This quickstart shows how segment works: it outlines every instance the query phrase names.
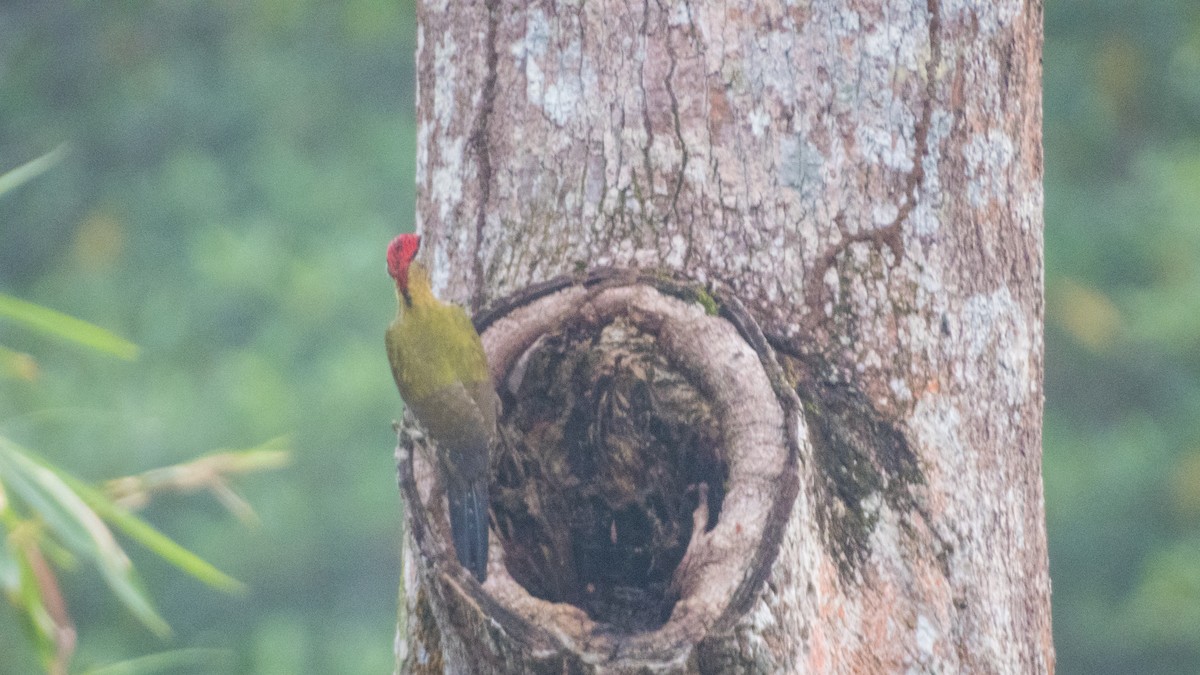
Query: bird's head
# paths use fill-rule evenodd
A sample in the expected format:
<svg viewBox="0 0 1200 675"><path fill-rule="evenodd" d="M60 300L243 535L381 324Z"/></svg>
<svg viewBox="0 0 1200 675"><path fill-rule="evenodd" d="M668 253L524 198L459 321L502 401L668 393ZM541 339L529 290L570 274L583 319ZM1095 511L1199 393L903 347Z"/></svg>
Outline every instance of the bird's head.
<svg viewBox="0 0 1200 675"><path fill-rule="evenodd" d="M387 255L388 273L395 281L398 292L407 300L409 299L408 285L409 279L409 269L419 249L420 243L419 235L406 233L395 237L388 247Z"/></svg>

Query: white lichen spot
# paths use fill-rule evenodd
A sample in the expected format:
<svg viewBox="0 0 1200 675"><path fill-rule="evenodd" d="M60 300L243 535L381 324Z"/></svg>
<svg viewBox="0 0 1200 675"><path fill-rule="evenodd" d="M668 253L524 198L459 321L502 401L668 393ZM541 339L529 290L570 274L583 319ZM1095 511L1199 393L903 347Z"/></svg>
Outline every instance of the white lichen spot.
<svg viewBox="0 0 1200 675"><path fill-rule="evenodd" d="M875 516L879 514L884 504L882 497L879 492L872 492L860 500L860 506L862 513L866 516Z"/></svg>
<svg viewBox="0 0 1200 675"><path fill-rule="evenodd" d="M925 393L919 399L907 423L915 438L917 446L925 450L923 456L929 458L928 472L931 485L936 485L940 481L963 475L967 468L968 458L972 456L962 437L962 414L945 396L935 393ZM958 517L955 513L945 514L946 522L955 522Z"/></svg>
<svg viewBox="0 0 1200 675"><path fill-rule="evenodd" d="M858 360L858 365L862 373L864 368L877 369L882 368L883 362L879 353L875 349L870 349Z"/></svg>
<svg viewBox="0 0 1200 675"><path fill-rule="evenodd" d="M915 641L920 652L923 657L930 658L934 656L934 649L938 636L939 632L930 619L923 614L918 616L915 631Z"/></svg>
<svg viewBox="0 0 1200 675"><path fill-rule="evenodd" d="M634 244L631 239L622 239L618 244L615 253L615 259L622 261L630 261L634 256L635 249Z"/></svg>
<svg viewBox="0 0 1200 675"><path fill-rule="evenodd" d="M705 192L705 188L711 179L713 178L712 173L711 166L708 162L700 161L689 161L684 169L684 173L686 184L701 193ZM688 148L692 149L693 153L700 144L689 139L685 139Z"/></svg>
<svg viewBox="0 0 1200 675"><path fill-rule="evenodd" d="M743 250L739 248L737 251L733 250L727 251L728 268L735 270L743 270L748 268L752 263L747 253Z"/></svg>
<svg viewBox="0 0 1200 675"><path fill-rule="evenodd" d="M972 205L977 208L985 206L992 201L1003 201L1007 199L1009 169L1015 154L1013 142L1008 135L997 129L989 129L986 134L976 134L963 146L964 166L968 181L967 195Z"/></svg>
<svg viewBox="0 0 1200 675"><path fill-rule="evenodd" d="M1018 214L1017 219L1023 231L1028 231L1033 227L1040 231L1043 225L1042 217L1044 204L1043 182L1036 180L1022 191L1022 195L1019 197L1017 210Z"/></svg>
<svg viewBox="0 0 1200 675"><path fill-rule="evenodd" d="M907 221L909 226L908 231L913 237L924 238L933 237L939 231L941 222L939 209L934 205L928 197L932 190L928 192L924 191L918 194L917 203L911 212Z"/></svg>
<svg viewBox="0 0 1200 675"><path fill-rule="evenodd" d="M839 281L837 269L831 265L825 272L822 281L833 293L833 301L835 302L839 301Z"/></svg>
<svg viewBox="0 0 1200 675"><path fill-rule="evenodd" d="M525 25L525 33L522 38L514 41L510 48L511 55L518 60L528 58L538 58L545 54L549 45L551 33L549 23L545 14L541 9L535 9L527 15Z"/></svg>
<svg viewBox="0 0 1200 675"><path fill-rule="evenodd" d="M434 247L432 265L430 269L430 282L432 287L436 294L444 297L445 290L449 283L451 266L449 263L449 257L445 245Z"/></svg>
<svg viewBox="0 0 1200 675"><path fill-rule="evenodd" d="M687 241L682 235L676 234L671 237L668 252L664 259L666 266L673 269L682 269L687 249Z"/></svg>
<svg viewBox="0 0 1200 675"><path fill-rule="evenodd" d="M801 135L783 137L780 143L779 176L780 185L798 190L806 201L816 197L824 184L822 173L826 160L819 150Z"/></svg>
<svg viewBox="0 0 1200 675"><path fill-rule="evenodd" d="M545 78L539 62L535 59L527 59L525 63L526 89L526 96L530 103L538 106L542 105L544 100L543 95L545 88Z"/></svg>
<svg viewBox="0 0 1200 675"><path fill-rule="evenodd" d="M978 391L978 383L993 382L1004 402L1011 408L1026 401L1031 391L1030 383L1035 375L1031 362L1034 350L1031 334L1031 320L1012 296L1006 286L992 293L975 295L968 299L962 311L960 325L966 345L961 375L965 383Z"/></svg>
<svg viewBox="0 0 1200 675"><path fill-rule="evenodd" d="M904 379L898 378L892 378L889 382L889 388L892 392L894 397L897 402L907 402L912 400L913 396L908 384Z"/></svg>
<svg viewBox="0 0 1200 675"><path fill-rule="evenodd" d="M941 278L939 271L931 265L925 265L920 269L917 280L921 294L918 299L923 300L929 298L943 298L946 293L945 286Z"/></svg>
<svg viewBox="0 0 1200 675"><path fill-rule="evenodd" d="M434 116L443 132L448 128L455 111L455 90L458 85L457 66L456 57L458 50L452 33L445 33L435 48L434 68L435 70L433 100Z"/></svg>
<svg viewBox="0 0 1200 675"><path fill-rule="evenodd" d="M941 10L949 20L978 25L981 40L990 38L1001 30L1010 28L1026 4L1023 0L991 0L986 3L979 3L975 0L942 0Z"/></svg>
<svg viewBox="0 0 1200 675"><path fill-rule="evenodd" d="M554 28L544 11L536 9L527 14L525 35L510 46L510 54L524 65L527 101L541 109L549 119L559 126L566 124L579 111L585 91L596 89L596 72L583 61L583 51L581 42L575 34L564 45L557 45L551 54L550 46L554 33ZM555 63L542 63L549 56Z"/></svg>
<svg viewBox="0 0 1200 675"><path fill-rule="evenodd" d="M748 118L752 134L757 138L761 138L771 121L771 117L760 105L749 113Z"/></svg>
<svg viewBox="0 0 1200 675"><path fill-rule="evenodd" d="M875 204L872 208L872 221L876 227L885 227L889 226L895 222L899 213L899 208L897 204L890 202L882 202Z"/></svg>
<svg viewBox="0 0 1200 675"><path fill-rule="evenodd" d="M873 24L867 31L862 40L862 55L892 69L913 72L920 66L918 55L927 49L928 41L924 15L912 8L894 8L889 13L889 20Z"/></svg>
<svg viewBox="0 0 1200 675"><path fill-rule="evenodd" d="M944 142L950 135L953 130L956 111L939 107L931 111L929 125L927 131L927 151L935 160L941 157L940 151ZM927 167L925 172L929 172L931 167ZM934 168L936 168L936 161L934 164Z"/></svg>
<svg viewBox="0 0 1200 675"><path fill-rule="evenodd" d="M538 8L527 14L524 36L513 43L510 48L511 55L519 62L523 62L526 80L526 95L531 104L540 106L544 103L545 77L539 60L545 56L549 46L551 33L549 22L544 12Z"/></svg>
<svg viewBox="0 0 1200 675"><path fill-rule="evenodd" d="M545 95L542 106L548 117L558 125L565 125L576 113L584 96L584 85L579 79L571 78L561 78L546 88ZM574 47L578 50L579 44L575 43Z"/></svg>
<svg viewBox="0 0 1200 675"><path fill-rule="evenodd" d="M849 35L853 35L858 33L860 29L860 16L858 12L854 11L848 3L834 3L832 9L833 15L830 19L830 26L833 34Z"/></svg>
<svg viewBox="0 0 1200 675"><path fill-rule="evenodd" d="M682 151L673 136L657 135L653 139L649 149L649 154L652 166L658 167L665 171L673 169L682 162ZM673 191L673 185L668 181L655 181L654 188L656 195L668 195Z"/></svg>
<svg viewBox="0 0 1200 675"><path fill-rule="evenodd" d="M422 121L418 128L417 135L416 165L415 174L415 183L420 188L427 189L429 155L430 139L432 132L432 124L427 121Z"/></svg>
<svg viewBox="0 0 1200 675"><path fill-rule="evenodd" d="M439 219L443 222L447 222L452 210L461 202L463 185L463 153L465 138L459 137L452 139L443 139L441 144L440 163L434 170L429 194L438 207Z"/></svg>
<svg viewBox="0 0 1200 675"><path fill-rule="evenodd" d="M940 228L941 222L939 212L945 201L940 178L940 164L942 143L951 130L953 115L948 111L939 109L932 112L927 139L928 154L922 161L924 172L923 180L917 195L917 202L908 220L913 235L920 238L927 238L936 235Z"/></svg>
<svg viewBox="0 0 1200 675"><path fill-rule="evenodd" d="M913 166L911 142L902 130L912 128L912 116L908 113L901 113L899 116L904 120L887 120L887 126L874 126L866 120L858 126L855 132L856 141L864 160L870 163L882 165L894 170L905 172L911 171Z"/></svg>

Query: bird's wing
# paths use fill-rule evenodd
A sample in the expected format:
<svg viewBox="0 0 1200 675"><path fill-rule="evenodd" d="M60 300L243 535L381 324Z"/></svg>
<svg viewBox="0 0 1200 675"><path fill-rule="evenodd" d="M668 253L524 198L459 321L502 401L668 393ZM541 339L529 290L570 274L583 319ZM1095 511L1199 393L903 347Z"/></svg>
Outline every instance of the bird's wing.
<svg viewBox="0 0 1200 675"><path fill-rule="evenodd" d="M445 319L451 326L452 335L461 336L452 346L454 352L453 357L460 379L465 382L490 381L490 373L480 337L471 320L463 308L456 305L448 305Z"/></svg>

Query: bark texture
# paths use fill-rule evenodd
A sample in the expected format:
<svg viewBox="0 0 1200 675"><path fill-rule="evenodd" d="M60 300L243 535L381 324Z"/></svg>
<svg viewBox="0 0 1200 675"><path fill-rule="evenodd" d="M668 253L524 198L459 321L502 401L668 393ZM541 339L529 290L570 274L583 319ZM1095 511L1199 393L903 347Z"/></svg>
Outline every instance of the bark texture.
<svg viewBox="0 0 1200 675"><path fill-rule="evenodd" d="M680 670L714 672L1053 672L1050 599L1041 476L1042 308L1041 2L1037 0L812 0L808 2L486 2L425 2L420 9L418 64L418 221L439 296L479 309L524 286L601 265L679 272L737 299L757 319L804 407L800 491L769 575L748 611L676 666ZM440 595L429 567L408 547L409 663L471 671L449 616L432 610Z"/></svg>

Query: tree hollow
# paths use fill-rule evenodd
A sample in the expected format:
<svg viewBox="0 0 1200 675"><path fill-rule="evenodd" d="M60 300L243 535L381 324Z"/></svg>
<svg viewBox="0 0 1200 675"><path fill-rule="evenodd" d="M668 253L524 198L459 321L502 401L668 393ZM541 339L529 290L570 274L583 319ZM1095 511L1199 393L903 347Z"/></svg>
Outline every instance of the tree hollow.
<svg viewBox="0 0 1200 675"><path fill-rule="evenodd" d="M476 319L503 404L500 443L492 457L492 537L488 581L480 588L463 574L450 574L454 587L510 636L519 635L539 660L569 654L585 663L681 664L709 632L731 625L750 605L775 559L784 526L797 494L797 435L801 426L799 407L762 335L737 303L674 281L629 272L603 271L581 279L559 279L515 295ZM449 564L444 524L430 528L441 544L422 543L425 528L413 528L419 548L444 552L427 558L440 566ZM423 503L429 499L431 475L422 453L411 453Z"/></svg>

